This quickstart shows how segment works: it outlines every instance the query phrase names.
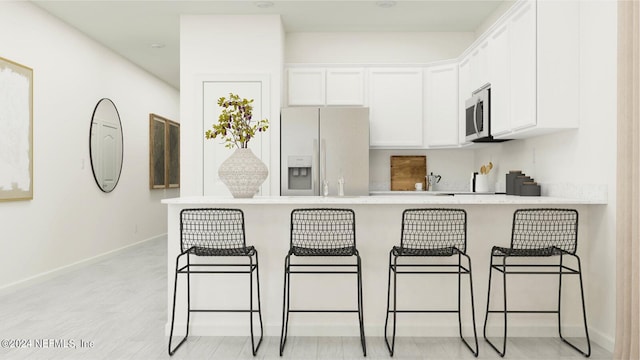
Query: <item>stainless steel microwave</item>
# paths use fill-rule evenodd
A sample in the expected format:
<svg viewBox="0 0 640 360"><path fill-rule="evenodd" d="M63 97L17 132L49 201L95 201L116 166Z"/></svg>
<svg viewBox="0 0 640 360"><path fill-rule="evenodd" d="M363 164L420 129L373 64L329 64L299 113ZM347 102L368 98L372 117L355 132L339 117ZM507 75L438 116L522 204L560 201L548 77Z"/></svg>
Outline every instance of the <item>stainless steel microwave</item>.
<svg viewBox="0 0 640 360"><path fill-rule="evenodd" d="M487 84L472 93L472 97L466 100L465 105L466 119L465 124L465 140L468 142L479 142L492 141L491 130L490 112L491 92L490 84Z"/></svg>

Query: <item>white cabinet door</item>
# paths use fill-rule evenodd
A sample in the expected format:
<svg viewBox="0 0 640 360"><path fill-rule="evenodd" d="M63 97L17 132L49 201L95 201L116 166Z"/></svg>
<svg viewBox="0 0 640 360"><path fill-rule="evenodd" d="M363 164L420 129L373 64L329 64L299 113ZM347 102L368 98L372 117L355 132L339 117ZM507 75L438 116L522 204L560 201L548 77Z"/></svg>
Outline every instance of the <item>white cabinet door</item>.
<svg viewBox="0 0 640 360"><path fill-rule="evenodd" d="M423 81L421 68L370 68L369 73L369 93L370 123L370 147L418 147L423 145Z"/></svg>
<svg viewBox="0 0 640 360"><path fill-rule="evenodd" d="M425 136L427 147L457 146L459 142L458 125L458 63L429 67L425 69L425 123L426 127Z"/></svg>
<svg viewBox="0 0 640 360"><path fill-rule="evenodd" d="M328 68L326 71L326 105L364 105L364 72L363 68Z"/></svg>
<svg viewBox="0 0 640 360"><path fill-rule="evenodd" d="M470 56L467 56L460 61L458 68L458 107L459 143L462 144L466 143L465 139L466 113L465 101L471 97L470 68Z"/></svg>
<svg viewBox="0 0 640 360"><path fill-rule="evenodd" d="M470 80L471 92L482 87L488 82L488 69L489 65L487 48L488 46L488 41L483 41L472 50L470 56Z"/></svg>
<svg viewBox="0 0 640 360"><path fill-rule="evenodd" d="M510 114L511 128L516 130L536 125L536 76L537 72L536 55L536 13L535 2L527 0L527 3L512 16L509 22L509 49L510 67L509 71L511 100Z"/></svg>
<svg viewBox="0 0 640 360"><path fill-rule="evenodd" d="M509 33L507 24L503 24L492 33L489 38L488 51L488 66L489 80L491 84L491 131L493 136L498 136L510 132L510 104L511 98L509 72Z"/></svg>
<svg viewBox="0 0 640 360"><path fill-rule="evenodd" d="M325 105L325 68L290 68L288 71L288 103L290 106L303 105L312 105L321 106Z"/></svg>

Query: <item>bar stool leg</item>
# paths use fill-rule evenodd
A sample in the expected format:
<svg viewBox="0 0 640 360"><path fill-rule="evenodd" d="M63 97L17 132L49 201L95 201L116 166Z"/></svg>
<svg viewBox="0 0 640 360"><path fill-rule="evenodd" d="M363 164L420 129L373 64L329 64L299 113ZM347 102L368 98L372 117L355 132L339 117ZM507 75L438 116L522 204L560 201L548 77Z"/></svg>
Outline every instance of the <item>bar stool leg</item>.
<svg viewBox="0 0 640 360"><path fill-rule="evenodd" d="M285 256L284 275L283 298L283 306L282 325L280 343L280 356L283 356L284 347L286 343L287 337L288 327L289 311L290 279L290 255Z"/></svg>
<svg viewBox="0 0 640 360"><path fill-rule="evenodd" d="M582 276L581 265L580 259L577 255L573 255L576 259L578 267L578 273L580 286L582 310L584 329L587 342L587 351L585 352L566 339L562 336L561 317L561 305L562 283L562 276L563 258L563 254L560 257L560 267L559 286L558 309L558 326L559 336L561 340L586 357L590 357L591 351L590 340L588 330L586 314Z"/></svg>
<svg viewBox="0 0 640 360"><path fill-rule="evenodd" d="M358 311L361 343L363 351L363 354L366 358L366 342L364 329L363 310L362 271L361 260L360 256L356 253L357 261L357 275L358 297Z"/></svg>
<svg viewBox="0 0 640 360"><path fill-rule="evenodd" d="M465 254L459 253L458 254L458 309L459 331L460 337L463 342L469 349L476 358L479 352L476 327L475 324L475 312L473 290L473 286L471 264L471 260L469 256ZM466 256L469 268L468 269L470 291L471 306L472 322L473 332L474 334L475 350L473 349L465 339L462 332L461 307L461 285L462 265L461 260L462 256Z"/></svg>
<svg viewBox="0 0 640 360"><path fill-rule="evenodd" d="M262 320L261 316L260 301L259 271L258 262L258 256L256 250L256 263L254 268L253 261L251 256L249 256L249 261L250 295L250 308L249 312L250 320L250 331L252 350L253 356L255 356L261 344L263 335ZM260 327L260 337L258 341L257 345L255 345L254 334L254 330L253 317L254 313L253 304L253 277L254 269L256 273L256 277L258 308L257 312L258 312Z"/></svg>
<svg viewBox="0 0 640 360"><path fill-rule="evenodd" d="M174 330L175 320L175 309L176 305L177 291L179 263L179 259L183 254L179 255L176 259L176 266L174 282L173 304L172 311L172 316L168 349L168 353L171 357L177 350L186 340L189 334L189 322L191 309L190 308L190 294L189 271L189 256L187 252L187 254L187 317L186 332L184 338L180 341L176 347L172 349L172 339Z"/></svg>
<svg viewBox="0 0 640 360"><path fill-rule="evenodd" d="M387 310L385 322L385 327L384 332L386 345L390 353L390 356L393 357L394 353L395 344L396 326L396 283L397 279L396 272L397 268L393 266L397 265L397 257L394 257L394 263L392 264L392 250L389 254L389 264L387 298ZM393 273L394 284L393 287L394 306L393 313L393 320L392 333L391 344L389 344L387 333L388 324L389 320L390 307L391 289L391 283L392 271Z"/></svg>
<svg viewBox="0 0 640 360"><path fill-rule="evenodd" d="M487 303L485 319L483 330L483 336L488 344L502 357L504 357L506 350L507 326L507 308L506 285L506 260L503 256L503 309L504 323L503 344L502 351L498 350L496 346L488 339L486 332L488 319L490 312L500 312L498 311L490 311L490 298L492 274L494 269L493 260L495 256L491 255L490 262L489 283L488 288Z"/></svg>

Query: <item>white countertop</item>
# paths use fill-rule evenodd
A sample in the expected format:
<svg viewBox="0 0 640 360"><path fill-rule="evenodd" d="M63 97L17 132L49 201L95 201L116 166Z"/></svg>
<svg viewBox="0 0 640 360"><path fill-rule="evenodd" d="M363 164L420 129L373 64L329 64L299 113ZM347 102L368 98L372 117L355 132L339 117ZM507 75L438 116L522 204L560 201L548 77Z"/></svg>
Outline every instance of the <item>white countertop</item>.
<svg viewBox="0 0 640 360"><path fill-rule="evenodd" d="M200 196L173 198L161 200L163 204L191 205L214 204L253 205L338 205L342 204L361 205L384 205L388 204L427 205L549 205L603 205L607 202L589 200L541 196L521 196L488 194L474 195L466 194L446 195L447 193L435 193L431 195L417 194L358 196L346 196L342 197L334 196L325 197L317 196L258 196L248 199L238 199L231 197L206 197Z"/></svg>
<svg viewBox="0 0 640 360"><path fill-rule="evenodd" d="M398 191L385 190L381 191L370 191L369 194L374 196L385 195L402 195L425 196L435 196L452 194L457 195L495 195L495 193L479 193L467 191L414 191L416 190L408 191Z"/></svg>

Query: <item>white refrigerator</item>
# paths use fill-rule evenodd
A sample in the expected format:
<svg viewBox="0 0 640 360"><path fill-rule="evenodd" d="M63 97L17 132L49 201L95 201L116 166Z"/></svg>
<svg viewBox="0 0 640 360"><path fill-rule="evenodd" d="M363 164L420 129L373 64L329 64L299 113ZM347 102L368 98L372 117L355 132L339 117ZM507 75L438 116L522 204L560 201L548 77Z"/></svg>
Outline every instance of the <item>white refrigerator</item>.
<svg viewBox="0 0 640 360"><path fill-rule="evenodd" d="M281 112L281 196L306 196L323 195L323 184L326 180L329 196L339 196L341 187L345 196L369 195L369 109L361 107L325 107L321 108L303 107L283 108Z"/></svg>

